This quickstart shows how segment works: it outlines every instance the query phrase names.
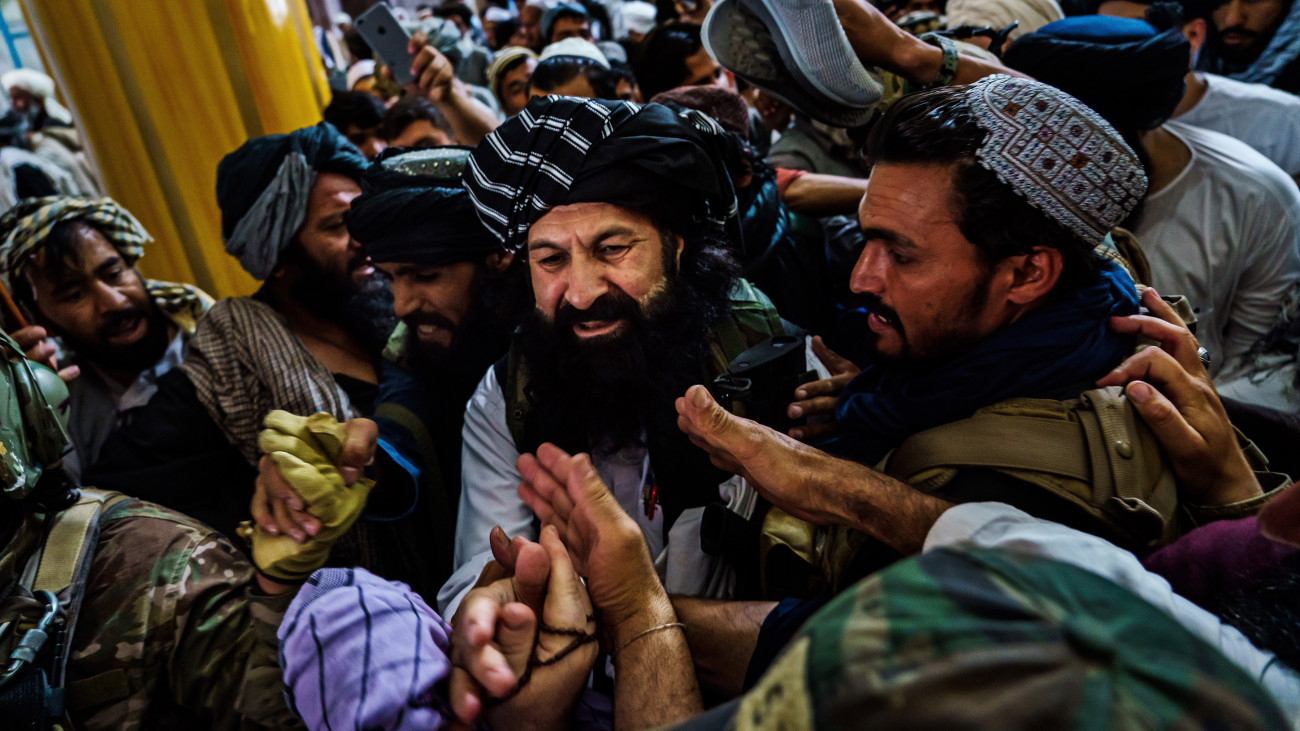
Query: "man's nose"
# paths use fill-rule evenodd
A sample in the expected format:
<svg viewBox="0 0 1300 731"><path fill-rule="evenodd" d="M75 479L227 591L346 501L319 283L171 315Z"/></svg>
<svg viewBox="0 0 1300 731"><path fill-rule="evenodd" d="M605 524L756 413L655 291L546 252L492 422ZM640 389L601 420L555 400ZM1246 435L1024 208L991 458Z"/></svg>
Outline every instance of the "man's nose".
<svg viewBox="0 0 1300 731"><path fill-rule="evenodd" d="M98 280L94 285L94 295L97 312L110 312L125 309L131 305L129 298L117 288Z"/></svg>
<svg viewBox="0 0 1300 731"><path fill-rule="evenodd" d="M579 310L586 310L600 297L609 291L609 285L604 275L602 267L595 263L586 261L577 256L569 269L569 275L565 295L565 299L570 305Z"/></svg>
<svg viewBox="0 0 1300 731"><path fill-rule="evenodd" d="M865 293L878 294L883 291L884 277L884 271L886 264L886 253L883 246L869 241L864 248L851 274L850 281L850 288L852 292L859 294Z"/></svg>

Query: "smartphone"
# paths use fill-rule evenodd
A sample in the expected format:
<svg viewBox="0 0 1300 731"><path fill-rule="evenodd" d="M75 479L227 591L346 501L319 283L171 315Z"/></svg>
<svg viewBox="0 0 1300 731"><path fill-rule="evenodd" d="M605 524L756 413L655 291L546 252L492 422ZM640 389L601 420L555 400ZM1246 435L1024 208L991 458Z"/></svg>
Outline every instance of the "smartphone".
<svg viewBox="0 0 1300 731"><path fill-rule="evenodd" d="M379 60L391 69L395 80L403 86L414 81L409 71L414 57L408 53L409 35L394 15L387 3L379 2L353 20L353 24L357 31L371 48Z"/></svg>

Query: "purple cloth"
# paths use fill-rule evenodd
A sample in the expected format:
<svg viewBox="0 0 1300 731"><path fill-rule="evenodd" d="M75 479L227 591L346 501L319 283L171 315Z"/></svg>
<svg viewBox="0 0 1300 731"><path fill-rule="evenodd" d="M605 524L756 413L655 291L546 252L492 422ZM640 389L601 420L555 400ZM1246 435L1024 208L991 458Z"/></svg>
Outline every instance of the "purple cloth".
<svg viewBox="0 0 1300 731"><path fill-rule="evenodd" d="M424 730L441 728L451 715L444 698L435 693L434 686L447 676L450 627L403 583L385 581L361 569L323 569L315 572L295 597L278 631L287 702L311 729L353 729Z"/></svg>
<svg viewBox="0 0 1300 731"><path fill-rule="evenodd" d="M1142 562L1148 570L1165 578L1177 593L1212 612L1215 604L1220 598L1246 588L1257 575L1277 564L1297 549L1273 541L1259 534L1254 516L1245 519L1216 521L1192 530L1174 542L1147 556Z"/></svg>

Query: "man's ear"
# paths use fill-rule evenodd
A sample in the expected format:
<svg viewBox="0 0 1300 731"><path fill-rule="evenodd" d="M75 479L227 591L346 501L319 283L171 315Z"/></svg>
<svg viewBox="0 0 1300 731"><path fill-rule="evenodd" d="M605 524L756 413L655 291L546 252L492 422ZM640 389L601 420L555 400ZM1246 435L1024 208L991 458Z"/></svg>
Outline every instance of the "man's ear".
<svg viewBox="0 0 1300 731"><path fill-rule="evenodd" d="M681 258L684 248L684 238L679 234L674 234L676 245L676 267L678 271L680 271L681 263Z"/></svg>
<svg viewBox="0 0 1300 731"><path fill-rule="evenodd" d="M514 259L514 252L499 251L489 254L485 259L485 267L489 273L498 275L504 273L509 267Z"/></svg>
<svg viewBox="0 0 1300 731"><path fill-rule="evenodd" d="M1028 254L1010 257L1002 263L1011 267L1012 280L1007 295L1008 301L1020 305L1026 305L1048 295L1059 281L1063 267L1063 259L1059 250L1052 247L1040 246L1035 248Z"/></svg>

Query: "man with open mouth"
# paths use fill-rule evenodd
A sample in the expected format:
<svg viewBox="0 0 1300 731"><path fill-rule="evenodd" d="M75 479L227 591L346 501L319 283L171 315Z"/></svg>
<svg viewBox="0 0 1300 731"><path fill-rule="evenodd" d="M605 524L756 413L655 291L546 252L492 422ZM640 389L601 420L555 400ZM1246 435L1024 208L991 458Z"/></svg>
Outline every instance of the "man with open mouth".
<svg viewBox="0 0 1300 731"><path fill-rule="evenodd" d="M130 411L146 404L157 390L157 380L181 361L183 346L213 300L194 286L143 279L135 265L151 237L128 212L110 199L93 200L69 197L48 197L25 200L0 219L0 277L31 325L13 332L30 359L58 367L69 384L68 417L74 452L63 464L74 475L95 460L104 441Z"/></svg>

